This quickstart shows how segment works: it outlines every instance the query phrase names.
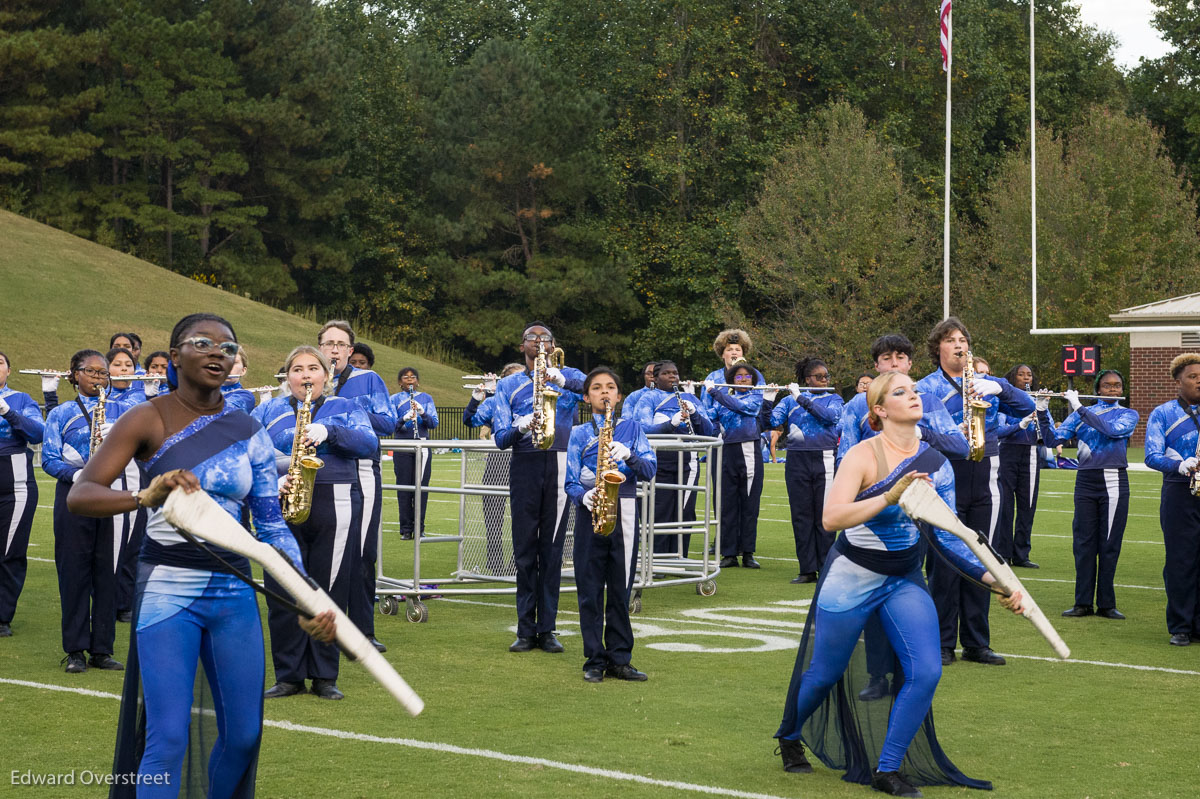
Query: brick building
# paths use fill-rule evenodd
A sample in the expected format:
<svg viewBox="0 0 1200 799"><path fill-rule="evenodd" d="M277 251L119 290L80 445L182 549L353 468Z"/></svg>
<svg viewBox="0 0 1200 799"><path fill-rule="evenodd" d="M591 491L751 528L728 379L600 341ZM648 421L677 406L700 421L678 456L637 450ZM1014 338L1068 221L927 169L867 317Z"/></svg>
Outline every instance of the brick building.
<svg viewBox="0 0 1200 799"><path fill-rule="evenodd" d="M1168 369L1172 358L1184 352L1200 352L1200 292L1124 309L1110 315L1110 319L1120 323L1185 325L1193 322L1197 323L1197 332L1130 332L1130 406L1139 413L1140 420L1131 442L1133 446L1143 446L1145 423L1154 408L1174 398L1177 392L1174 382L1170 380Z"/></svg>

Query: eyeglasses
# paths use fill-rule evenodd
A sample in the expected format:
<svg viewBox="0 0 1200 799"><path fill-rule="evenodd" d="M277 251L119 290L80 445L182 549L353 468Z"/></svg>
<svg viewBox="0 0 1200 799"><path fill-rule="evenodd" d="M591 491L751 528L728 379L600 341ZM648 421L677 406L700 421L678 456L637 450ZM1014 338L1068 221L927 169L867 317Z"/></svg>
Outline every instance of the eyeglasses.
<svg viewBox="0 0 1200 799"><path fill-rule="evenodd" d="M210 353L214 348L219 349L223 356L231 359L235 357L240 350L240 346L236 342L230 341L222 342L218 344L208 337L196 336L181 341L180 344L190 344L197 353L204 354Z"/></svg>
<svg viewBox="0 0 1200 799"><path fill-rule="evenodd" d="M554 341L553 335L545 334L540 335L536 334L525 334L522 339L526 342L535 342L550 343Z"/></svg>
<svg viewBox="0 0 1200 799"><path fill-rule="evenodd" d="M109 377L109 373L107 370L86 368L88 369L81 369L77 370L85 375L93 378L104 379Z"/></svg>
<svg viewBox="0 0 1200 799"><path fill-rule="evenodd" d="M346 342L322 342L318 345L323 348L336 349L350 349L352 345Z"/></svg>

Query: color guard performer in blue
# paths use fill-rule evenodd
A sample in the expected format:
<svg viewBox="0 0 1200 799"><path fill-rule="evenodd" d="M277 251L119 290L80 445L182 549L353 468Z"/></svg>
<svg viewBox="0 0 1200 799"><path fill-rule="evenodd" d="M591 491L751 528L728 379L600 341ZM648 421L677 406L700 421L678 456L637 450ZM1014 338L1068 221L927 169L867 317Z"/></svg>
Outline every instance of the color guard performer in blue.
<svg viewBox="0 0 1200 799"><path fill-rule="evenodd" d="M125 409L123 403L104 401L103 423L93 423L97 405L109 382L108 361L96 350L82 350L72 355L67 380L76 387L77 397L58 406L47 416L42 454L42 469L57 481L53 515L56 565L62 611L62 638L67 673L83 673L88 666L117 671L124 667L112 657L115 634L116 570L121 544L114 533L114 517L87 518L70 511L67 500L69 491L91 456L93 439L102 440ZM113 478L120 486L126 462L121 463L121 473ZM84 660L84 649L91 654L89 661Z"/></svg>
<svg viewBox="0 0 1200 799"><path fill-rule="evenodd" d="M763 465L759 446L760 416L764 402L764 390L754 388L760 373L751 365L742 361L725 370L723 382L745 388L718 388L710 378L705 381L706 396L713 402L714 413L723 443L720 486L721 496L721 568L738 567L738 554L743 567L757 569L761 566L753 557L756 546L758 519L763 482Z"/></svg>
<svg viewBox="0 0 1200 799"><path fill-rule="evenodd" d="M954 505L954 475L946 459L919 437L916 426L922 415L922 401L907 375L884 371L869 388L869 424L881 434L852 448L843 460L824 508L822 523L827 530L842 530L823 568L799 650L777 738L786 771L811 773L801 740L830 768L847 770L844 778L893 796L921 796L915 785L951 784L990 789L991 784L965 777L943 752L934 734L930 705L940 676L938 617L920 570L925 551L918 526L895 504L912 479L929 479L947 504ZM868 620L877 620L904 673L888 713L877 712L877 706L853 701L868 677L858 642ZM943 530L925 534L940 552L973 579L994 581L962 541ZM1020 594L1000 601L1018 613Z"/></svg>
<svg viewBox="0 0 1200 799"><path fill-rule="evenodd" d="M419 390L419 372L413 367L404 367L398 373L397 380L401 391L391 395L389 402L394 415L399 421L395 431L395 438L427 440L430 436L429 431L438 427L439 419L432 395ZM397 485L416 487L417 459L421 459L420 484L427 487L431 477L431 451L427 449L414 451L398 450L393 453L393 465ZM419 530L416 524L416 494L412 491L397 490L400 537L404 540L411 540L415 533L424 536L427 517L428 492L421 493Z"/></svg>
<svg viewBox="0 0 1200 799"><path fill-rule="evenodd" d="M1037 501L1040 478L1041 448L1035 414L1019 418L1002 415L998 430L1000 466L1000 509L994 546L998 554L1007 559L1013 566L1036 569L1038 565L1030 560L1032 527ZM1034 374L1030 366L1022 363L1009 371L1004 377L1017 388L1026 391L1035 390Z"/></svg>
<svg viewBox="0 0 1200 799"><path fill-rule="evenodd" d="M629 616L629 604L639 546L637 482L653 478L657 459L638 423L630 419L612 420L610 457L623 477L613 512L616 524L609 535L595 532L593 510L596 500L598 440L605 423L605 403L614 410L621 397L617 375L608 367L599 367L588 374L584 386L585 401L591 405L591 420L572 428L567 452L566 491L576 508L573 560L585 661L582 676L587 682L600 682L607 676L630 681L645 681L648 676L630 664L634 638Z"/></svg>
<svg viewBox="0 0 1200 799"><path fill-rule="evenodd" d="M377 439L388 438L395 431L397 420L384 380L374 371L357 367L349 362L355 347L366 346L356 343L353 328L345 320L333 320L324 324L318 335L318 347L330 362L334 375L334 395L353 401L366 415ZM358 476L363 505L358 540L360 571L359 587L351 586L348 617L380 652L386 651L386 646L375 637L374 614L376 592L376 568L382 519L382 499L381 454L378 444L369 455L358 460ZM367 347L371 364L374 360L373 352Z"/></svg>
<svg viewBox="0 0 1200 799"><path fill-rule="evenodd" d="M496 445L502 449L512 449L509 478L513 548L516 571L517 639L508 647L511 652L527 652L536 647L555 654L564 650L555 633L568 504L565 488L567 445L578 402L581 398L585 375L576 368L546 368L547 388L557 391L554 442L546 451L534 445L531 433L534 418L532 374L540 346L548 355L555 347L554 336L545 324L533 321L522 332L522 349L526 370L498 381L494 416Z"/></svg>
<svg viewBox="0 0 1200 799"><path fill-rule="evenodd" d="M12 389L6 384L12 368L7 354L0 352L0 637L12 636L11 625L26 576L28 543L38 496L31 445L43 443L44 427L41 412L36 402L27 394Z"/></svg>
<svg viewBox="0 0 1200 799"><path fill-rule="evenodd" d="M843 406L840 396L834 391L812 392L807 388L829 388L830 374L825 361L815 357L805 357L796 363L796 382L787 386L789 393L771 410L770 427L786 424L787 437L785 474L799 574L790 582L797 584L814 582L833 542L833 535L821 526L823 506L833 481L838 432Z"/></svg>
<svg viewBox="0 0 1200 799"><path fill-rule="evenodd" d="M302 522L288 524L299 546L305 569L343 610L347 607L352 589L361 586L359 539L363 504L357 462L377 451L380 446L365 412L351 399L324 394L331 376L330 363L318 349L303 344L290 353L285 366L290 396L270 400L256 408L253 417L263 424L274 445L281 476L286 474L295 441L296 412L306 395L306 383L312 386L311 422L304 434L304 446L313 447L325 464L316 473L309 518ZM311 691L321 698L339 700L344 696L336 684L340 659L335 645L312 641L296 626L293 611L268 598L268 621L276 682L265 694L266 698L287 697L304 691L306 678L312 680ZM268 589L277 593L283 589L268 573L264 581Z"/></svg>
<svg viewBox="0 0 1200 799"><path fill-rule="evenodd" d="M1187 646L1200 639L1200 495L1192 491L1193 484L1200 491L1196 473L1200 463L1200 353L1183 353L1172 361L1169 372L1177 387L1177 398L1155 408L1149 416L1145 436L1145 464L1163 473L1159 518L1165 546L1165 563L1163 574L1167 598L1166 620L1172 646Z"/></svg>
<svg viewBox="0 0 1200 799"><path fill-rule="evenodd" d="M655 367L653 388L646 389L636 411L636 418L644 433L652 434L713 436L716 432L715 426L701 410L701 403L695 394L675 391L680 386L678 366L673 361L659 361ZM695 522L696 491L683 492L681 513L680 491L662 488L661 485L695 485L700 472L697 453L664 452L664 457L658 460L655 480L660 485L655 492L654 520L657 525L675 522ZM686 558L691 535L655 534L653 548L656 554L677 553Z"/></svg>
<svg viewBox="0 0 1200 799"><path fill-rule="evenodd" d="M1118 371L1106 369L1095 378L1095 391L1100 396L1114 399L1100 399L1091 407L1082 407L1076 391L1068 390L1064 395L1073 412L1056 429L1048 411L1048 398L1037 398L1037 419L1042 438L1050 448L1078 439L1078 469L1074 487L1073 547L1076 569L1075 599L1073 607L1063 612L1065 618L1093 615L1093 596L1096 604L1095 615L1117 620L1126 618L1116 607L1114 579L1128 514L1129 496L1126 451L1139 418L1137 411L1119 406L1119 398L1124 394L1124 380Z"/></svg>
<svg viewBox="0 0 1200 799"><path fill-rule="evenodd" d="M999 513L999 412L1022 418L1034 410L1033 399L1001 378L977 377L974 381L975 395L988 403L985 419L985 448L982 461L952 460L951 464L955 477L956 512L965 525L984 534L990 543L993 539ZM1005 660L990 649L988 592L935 558L929 562L930 587L941 624L943 665L955 661L955 642L961 640L964 660L991 665L1005 665ZM916 383L919 392L938 397L957 424L964 423L962 384L967 353L971 345L970 336L962 321L952 315L932 329L926 341L928 355L937 370Z"/></svg>
<svg viewBox="0 0 1200 799"><path fill-rule="evenodd" d="M485 533L486 567L488 574L496 576L513 573L511 559L506 559L503 532L506 498L501 496L483 496L481 500ZM465 427L480 429L480 439L491 440L493 436L497 378L489 373L487 379L473 390L462 417ZM497 451L486 452L482 481L485 486L507 488L510 454ZM523 364L509 363L500 371L499 379L523 371Z"/></svg>
<svg viewBox="0 0 1200 799"><path fill-rule="evenodd" d="M193 314L179 321L171 335L171 381L174 390L128 411L87 466L68 496L71 511L105 518L145 507L154 508L140 556L135 619L114 759L115 784L109 797L226 797L252 797L262 728L263 639L250 568L245 558L215 546L200 548L186 542L157 509L175 487L206 491L235 519L243 503L250 503L259 538L279 549L302 570L299 551L279 512L274 448L258 422L224 402L220 389L233 362L236 338L228 322L211 314ZM150 486L138 495L108 487L133 457L154 477ZM335 634L331 612L312 620L300 619L300 626L327 641ZM197 663L202 663L210 690L195 697Z"/></svg>

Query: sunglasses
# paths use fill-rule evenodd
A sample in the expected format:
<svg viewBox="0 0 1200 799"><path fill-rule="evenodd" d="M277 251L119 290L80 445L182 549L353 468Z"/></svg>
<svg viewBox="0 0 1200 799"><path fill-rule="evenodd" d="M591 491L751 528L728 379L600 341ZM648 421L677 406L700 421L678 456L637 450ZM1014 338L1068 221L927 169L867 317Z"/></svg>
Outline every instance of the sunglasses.
<svg viewBox="0 0 1200 799"><path fill-rule="evenodd" d="M181 341L180 344L190 344L197 353L206 354L212 352L214 348L219 350L223 356L231 359L235 357L240 350L240 346L236 342L230 341L222 342L218 344L208 337L196 336Z"/></svg>

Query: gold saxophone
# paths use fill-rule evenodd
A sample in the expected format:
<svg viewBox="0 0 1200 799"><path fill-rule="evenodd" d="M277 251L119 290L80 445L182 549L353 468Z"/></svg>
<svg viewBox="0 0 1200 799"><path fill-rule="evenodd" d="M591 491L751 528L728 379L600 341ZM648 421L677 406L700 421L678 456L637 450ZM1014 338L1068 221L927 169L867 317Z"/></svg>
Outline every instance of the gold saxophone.
<svg viewBox="0 0 1200 799"><path fill-rule="evenodd" d="M609 401L605 399L604 408L605 417L603 426L598 430L596 481L596 489L593 499L592 515L593 531L597 534L606 536L611 534L616 527L619 491L621 485L626 479L611 456L611 450L614 425L612 417L613 409Z"/></svg>
<svg viewBox="0 0 1200 799"><path fill-rule="evenodd" d="M962 386L963 418L967 425L967 438L969 446L969 460L979 462L984 458L986 442L986 413L990 406L988 402L974 398L974 372L972 351L966 350Z"/></svg>
<svg viewBox="0 0 1200 799"><path fill-rule="evenodd" d="M533 442L539 449L547 450L552 447L555 439L556 407L559 392L546 382L546 371L548 367L562 368L564 363L564 351L556 347L547 355L544 344L539 343L538 350L533 369L533 421L531 429Z"/></svg>
<svg viewBox="0 0 1200 799"><path fill-rule="evenodd" d="M101 386L97 398L97 403L93 411L90 431L89 458L93 457L103 441L102 427L106 422L106 388Z"/></svg>
<svg viewBox="0 0 1200 799"><path fill-rule="evenodd" d="M306 394L304 401L296 411L296 421L291 458L288 470L289 486L280 497L282 513L285 520L294 524L301 524L308 519L311 510L316 472L324 465L323 460L316 456L314 447L307 447L303 444L308 427L311 423L313 387L311 383L305 383Z"/></svg>

